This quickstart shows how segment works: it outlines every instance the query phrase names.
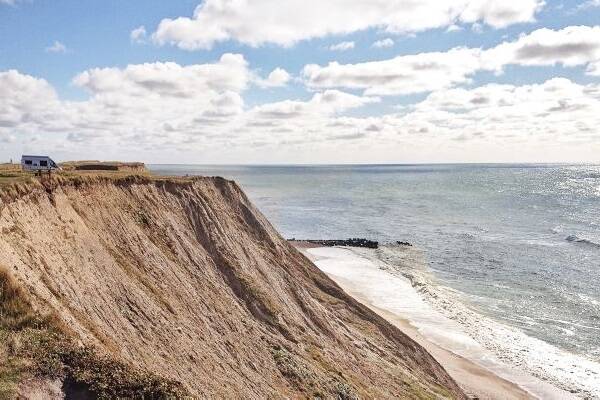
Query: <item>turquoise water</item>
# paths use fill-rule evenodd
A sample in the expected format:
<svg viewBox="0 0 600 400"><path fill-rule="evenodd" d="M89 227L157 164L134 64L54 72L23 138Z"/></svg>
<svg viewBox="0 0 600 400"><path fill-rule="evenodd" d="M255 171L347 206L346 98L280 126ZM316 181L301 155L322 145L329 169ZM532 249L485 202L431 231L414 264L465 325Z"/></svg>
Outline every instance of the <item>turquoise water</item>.
<svg viewBox="0 0 600 400"><path fill-rule="evenodd" d="M150 168L161 174L223 176L237 181L257 206L285 237L319 239L364 237L385 242L400 240L413 243L424 251L430 268L440 283L456 290L470 307L505 324L518 328L528 335L596 361L600 360L600 165L404 165L382 166L221 166L155 165Z"/></svg>

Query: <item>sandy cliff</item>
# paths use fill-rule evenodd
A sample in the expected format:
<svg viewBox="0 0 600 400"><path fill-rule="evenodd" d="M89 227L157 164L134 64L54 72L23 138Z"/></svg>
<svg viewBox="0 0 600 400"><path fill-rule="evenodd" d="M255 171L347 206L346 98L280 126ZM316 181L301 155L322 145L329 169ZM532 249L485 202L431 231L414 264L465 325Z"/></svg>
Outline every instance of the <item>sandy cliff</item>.
<svg viewBox="0 0 600 400"><path fill-rule="evenodd" d="M233 182L218 178L198 178L191 180L163 180L135 177L113 179L105 178L59 179L46 188L34 183L4 191L0 205L0 266L36 315L51 315L78 347L85 345L112 362L150 377L181 385L181 391L195 397L240 398L464 398L461 392L439 364L422 348L397 329L344 293L341 289L280 236ZM51 383L59 388L63 380L84 380L64 367ZM24 372L13 379L33 379ZM7 325L8 335L21 328ZM33 372L44 379L44 367ZM58 361L69 364L70 357Z"/></svg>

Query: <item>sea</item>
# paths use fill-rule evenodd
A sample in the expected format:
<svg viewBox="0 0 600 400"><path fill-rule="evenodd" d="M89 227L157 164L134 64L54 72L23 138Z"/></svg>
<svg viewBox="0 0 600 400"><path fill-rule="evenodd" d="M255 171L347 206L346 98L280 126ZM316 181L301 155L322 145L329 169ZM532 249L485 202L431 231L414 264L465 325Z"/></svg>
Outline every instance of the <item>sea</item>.
<svg viewBox="0 0 600 400"><path fill-rule="evenodd" d="M231 166L191 165L149 165L156 174L220 176L235 180L284 237L299 239L342 239L359 237L379 241L382 245L379 250L345 249L340 258L357 257L411 284L416 294L444 318L451 320L469 337L505 365L524 371L582 398L600 398L600 165L532 164L436 164L426 165ZM406 265L406 248L396 242L411 242L413 255L422 265L417 268ZM374 278L369 283L376 293L378 281ZM386 278L381 276L382 287Z"/></svg>

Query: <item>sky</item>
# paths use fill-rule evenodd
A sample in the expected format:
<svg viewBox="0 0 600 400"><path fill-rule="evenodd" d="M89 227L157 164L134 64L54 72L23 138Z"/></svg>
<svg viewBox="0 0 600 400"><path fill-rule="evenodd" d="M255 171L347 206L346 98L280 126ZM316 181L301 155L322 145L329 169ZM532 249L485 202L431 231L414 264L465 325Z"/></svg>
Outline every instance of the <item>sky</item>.
<svg viewBox="0 0 600 400"><path fill-rule="evenodd" d="M18 160L22 154L49 154L57 161L85 159L139 161L150 163L223 164L449 163L460 162L557 162L600 163L600 0L214 0L146 1L0 0L0 161Z"/></svg>

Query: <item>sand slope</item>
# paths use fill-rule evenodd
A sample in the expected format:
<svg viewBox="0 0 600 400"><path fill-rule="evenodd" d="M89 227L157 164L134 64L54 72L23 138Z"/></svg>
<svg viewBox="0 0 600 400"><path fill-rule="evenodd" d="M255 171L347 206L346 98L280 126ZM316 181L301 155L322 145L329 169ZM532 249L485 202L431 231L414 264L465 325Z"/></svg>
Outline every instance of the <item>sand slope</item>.
<svg viewBox="0 0 600 400"><path fill-rule="evenodd" d="M54 311L82 343L90 344L114 359L182 383L194 397L275 398L318 396L330 398L465 398L461 391L440 365L418 344L369 309L352 299L277 233L234 183L216 177L174 181L131 178L91 178L60 182L50 189L33 186L5 195L0 206L0 263L25 288L39 312Z"/></svg>

